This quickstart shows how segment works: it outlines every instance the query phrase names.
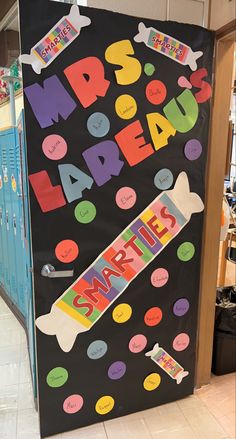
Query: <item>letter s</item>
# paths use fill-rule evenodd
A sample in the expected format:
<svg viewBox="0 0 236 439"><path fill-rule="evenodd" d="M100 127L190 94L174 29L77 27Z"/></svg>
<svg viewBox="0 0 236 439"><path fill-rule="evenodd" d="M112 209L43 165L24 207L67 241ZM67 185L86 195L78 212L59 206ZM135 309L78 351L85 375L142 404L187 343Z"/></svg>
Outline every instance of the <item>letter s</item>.
<svg viewBox="0 0 236 439"><path fill-rule="evenodd" d="M129 85L134 83L140 78L142 71L142 67L139 61L135 58L129 55L134 55L134 50L132 45L129 40L118 41L118 42L114 43L108 47L105 53L105 58L108 63L122 66L122 69L115 71L116 78L119 85Z"/></svg>

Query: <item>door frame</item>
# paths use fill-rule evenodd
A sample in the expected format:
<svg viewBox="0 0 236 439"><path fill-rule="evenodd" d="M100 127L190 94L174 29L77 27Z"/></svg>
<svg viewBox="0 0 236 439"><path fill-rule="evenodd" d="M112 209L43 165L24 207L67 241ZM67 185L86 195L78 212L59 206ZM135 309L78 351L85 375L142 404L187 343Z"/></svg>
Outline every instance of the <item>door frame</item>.
<svg viewBox="0 0 236 439"><path fill-rule="evenodd" d="M197 388L210 383L214 332L217 273L218 269L222 203L225 172L225 168L227 157L227 146L229 119L230 102L232 93L232 85L234 65L235 25L235 20L216 32L215 63L213 85L214 83L209 143L207 167L205 187L206 187L205 210L202 249L200 287L200 298L198 319L197 352L195 384Z"/></svg>

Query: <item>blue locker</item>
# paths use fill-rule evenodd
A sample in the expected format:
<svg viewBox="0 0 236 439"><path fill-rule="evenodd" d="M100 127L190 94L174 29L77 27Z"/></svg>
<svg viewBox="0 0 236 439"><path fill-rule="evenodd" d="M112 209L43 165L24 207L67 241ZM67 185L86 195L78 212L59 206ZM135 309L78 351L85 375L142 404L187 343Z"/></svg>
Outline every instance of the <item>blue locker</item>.
<svg viewBox="0 0 236 439"><path fill-rule="evenodd" d="M4 269L3 250L3 216L4 202L3 185L3 181L2 162L2 155L0 150L0 286L2 286L3 288L4 282Z"/></svg>

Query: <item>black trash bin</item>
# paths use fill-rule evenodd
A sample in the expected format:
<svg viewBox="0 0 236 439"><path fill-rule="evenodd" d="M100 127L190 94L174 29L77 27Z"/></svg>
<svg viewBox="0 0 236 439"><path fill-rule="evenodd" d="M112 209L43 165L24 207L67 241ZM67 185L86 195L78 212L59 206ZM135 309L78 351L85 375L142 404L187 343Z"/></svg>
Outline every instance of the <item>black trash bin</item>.
<svg viewBox="0 0 236 439"><path fill-rule="evenodd" d="M214 339L213 349L212 372L217 375L231 373L236 371L236 287L234 286L224 288L219 288L217 291Z"/></svg>

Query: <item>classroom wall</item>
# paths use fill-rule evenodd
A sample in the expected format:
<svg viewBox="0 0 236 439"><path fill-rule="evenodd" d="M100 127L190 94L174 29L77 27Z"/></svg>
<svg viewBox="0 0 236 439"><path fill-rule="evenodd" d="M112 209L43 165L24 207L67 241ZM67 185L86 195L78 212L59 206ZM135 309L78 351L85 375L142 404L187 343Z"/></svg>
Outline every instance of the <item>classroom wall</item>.
<svg viewBox="0 0 236 439"><path fill-rule="evenodd" d="M236 0L211 0L211 5L210 24L210 28L214 30L216 30L220 28L230 22L234 19L236 18Z"/></svg>

